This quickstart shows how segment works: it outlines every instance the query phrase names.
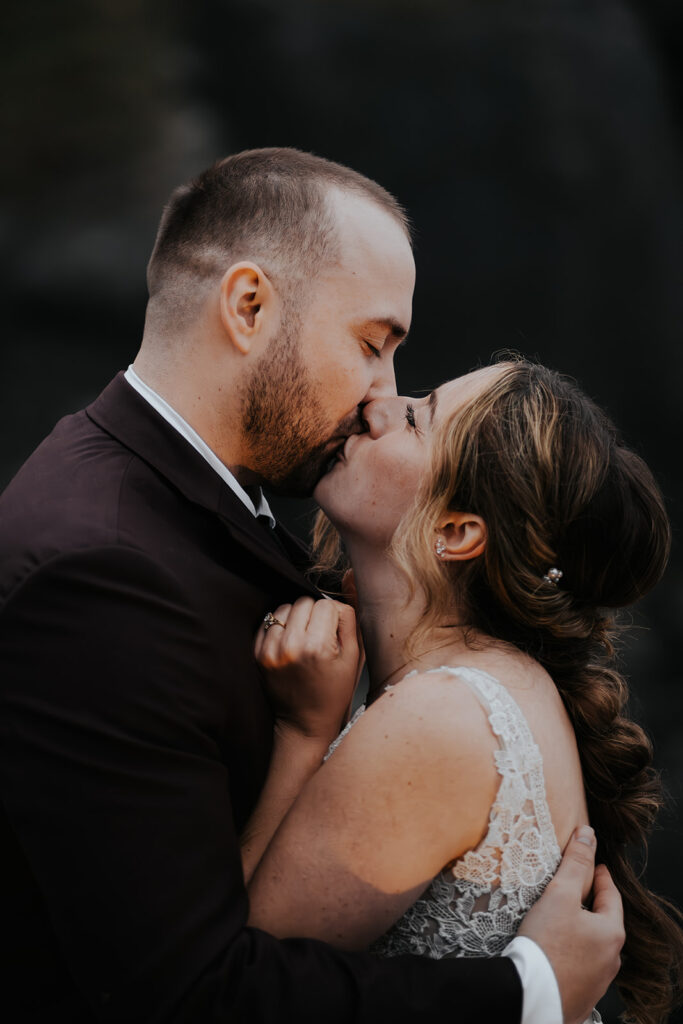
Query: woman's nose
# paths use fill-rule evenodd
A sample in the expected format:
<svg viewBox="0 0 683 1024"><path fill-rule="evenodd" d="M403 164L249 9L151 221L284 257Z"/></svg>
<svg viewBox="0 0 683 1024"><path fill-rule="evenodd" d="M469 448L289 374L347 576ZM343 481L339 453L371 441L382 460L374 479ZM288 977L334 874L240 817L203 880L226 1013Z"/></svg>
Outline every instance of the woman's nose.
<svg viewBox="0 0 683 1024"><path fill-rule="evenodd" d="M362 417L367 426L369 433L373 438L377 438L399 428L402 424L407 401L399 396L393 396L385 398L379 398L364 404L362 412Z"/></svg>

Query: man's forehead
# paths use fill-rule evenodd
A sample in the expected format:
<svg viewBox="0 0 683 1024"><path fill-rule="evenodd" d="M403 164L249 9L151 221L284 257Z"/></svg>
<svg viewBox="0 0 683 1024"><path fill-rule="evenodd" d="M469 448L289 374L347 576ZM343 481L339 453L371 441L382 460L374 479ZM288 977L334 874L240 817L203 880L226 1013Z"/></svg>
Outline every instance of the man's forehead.
<svg viewBox="0 0 683 1024"><path fill-rule="evenodd" d="M412 315L412 298L415 280L415 266L409 240L400 221L373 201L358 195L339 194L338 202L342 204L338 236L339 247L335 258L327 267L322 268L319 281L330 290L333 303L344 307L349 320L385 337L390 335L400 341L406 336Z"/></svg>
<svg viewBox="0 0 683 1024"><path fill-rule="evenodd" d="M412 247L405 228L397 216L370 197L355 193L332 190L329 197L332 206L341 257L347 259L363 252L372 253L376 248L380 250L389 246L402 256L412 258Z"/></svg>

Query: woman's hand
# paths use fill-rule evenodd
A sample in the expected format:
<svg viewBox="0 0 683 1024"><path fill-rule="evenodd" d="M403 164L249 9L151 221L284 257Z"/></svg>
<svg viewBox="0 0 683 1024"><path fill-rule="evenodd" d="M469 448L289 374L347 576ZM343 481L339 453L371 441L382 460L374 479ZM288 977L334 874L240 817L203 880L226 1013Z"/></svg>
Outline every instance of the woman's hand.
<svg viewBox="0 0 683 1024"><path fill-rule="evenodd" d="M272 837L304 786L319 768L329 745L339 732L352 698L358 674L359 647L356 636L355 613L350 606L331 600L317 600L305 596L295 603L277 607L270 625L262 624L255 640L255 656L263 671L276 719L273 751L268 775L257 805L241 837L242 856L245 882L249 882Z"/></svg>
<svg viewBox="0 0 683 1024"><path fill-rule="evenodd" d="M279 730L291 731L324 744L328 744L338 735L351 702L358 675L359 649L357 638L355 614L352 607L330 599L315 600L303 596L292 605L280 605L273 614L278 621L267 628L265 623L260 626L255 643L255 656L264 674Z"/></svg>

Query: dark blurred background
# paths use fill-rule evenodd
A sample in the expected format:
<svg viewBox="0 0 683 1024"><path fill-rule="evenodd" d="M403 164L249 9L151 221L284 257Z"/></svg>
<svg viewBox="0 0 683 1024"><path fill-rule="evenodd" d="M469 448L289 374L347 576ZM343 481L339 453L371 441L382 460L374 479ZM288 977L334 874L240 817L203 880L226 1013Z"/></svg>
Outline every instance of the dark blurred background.
<svg viewBox="0 0 683 1024"><path fill-rule="evenodd" d="M683 707L678 648L683 600L680 451L683 285L683 180L681 173L683 111L683 7L678 0L539 0L195 0L194 4L127 0L34 0L7 8L2 50L3 156L0 243L5 257L0 417L0 487L4 485L59 417L88 403L137 352L145 306L145 267L163 202L172 188L221 155L257 145L294 145L351 165L385 185L407 206L415 226L418 276L411 341L398 360L399 389L423 389L467 370L500 348L514 348L574 375L609 411L661 480L677 533L669 576L633 615L635 630L622 655L633 685L635 712L651 733L672 802L652 840L647 876L652 887L681 904L683 838L676 803L683 794ZM277 507L293 528L305 533L311 508L281 501ZM602 1009L614 1021L619 1005L611 995Z"/></svg>

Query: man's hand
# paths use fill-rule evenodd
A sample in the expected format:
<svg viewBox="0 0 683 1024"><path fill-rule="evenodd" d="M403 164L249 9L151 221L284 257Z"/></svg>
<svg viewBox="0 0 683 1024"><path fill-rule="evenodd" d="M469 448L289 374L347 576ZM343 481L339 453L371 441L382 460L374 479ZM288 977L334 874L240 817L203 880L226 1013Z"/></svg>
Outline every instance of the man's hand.
<svg viewBox="0 0 683 1024"><path fill-rule="evenodd" d="M621 898L606 867L601 865L594 869L596 843L593 830L585 826L576 830L565 851L561 865L541 898L525 917L518 933L533 940L541 947L551 963L559 986L565 1024L580 1024L588 1018L592 1008L604 994L620 968L620 952L625 939ZM593 893L592 911L582 906L591 891L591 881Z"/></svg>

